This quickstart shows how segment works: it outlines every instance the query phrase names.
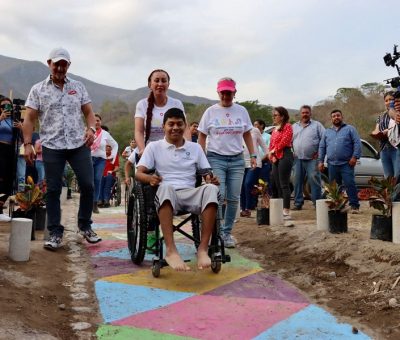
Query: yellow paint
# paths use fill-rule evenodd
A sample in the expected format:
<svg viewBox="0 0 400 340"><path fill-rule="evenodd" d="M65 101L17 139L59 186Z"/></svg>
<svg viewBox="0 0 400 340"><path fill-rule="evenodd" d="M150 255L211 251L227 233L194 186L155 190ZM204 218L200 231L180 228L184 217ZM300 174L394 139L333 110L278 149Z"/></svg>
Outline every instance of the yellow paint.
<svg viewBox="0 0 400 340"><path fill-rule="evenodd" d="M261 271L261 268L254 268L236 267L224 268L224 264L218 274L213 273L211 269L205 270L199 270L195 269L195 263L188 265L193 269L188 272L178 272L173 270L169 267L162 268L160 278L155 278L153 277L150 269L135 272L131 274L124 274L101 278L105 281L144 286L155 288L184 292L189 292L201 294L232 282L239 279Z"/></svg>

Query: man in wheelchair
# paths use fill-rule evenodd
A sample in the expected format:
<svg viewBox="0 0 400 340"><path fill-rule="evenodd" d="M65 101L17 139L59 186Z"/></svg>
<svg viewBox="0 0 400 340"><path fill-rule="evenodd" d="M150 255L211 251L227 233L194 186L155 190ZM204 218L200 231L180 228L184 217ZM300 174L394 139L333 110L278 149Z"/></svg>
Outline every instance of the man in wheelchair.
<svg viewBox="0 0 400 340"><path fill-rule="evenodd" d="M166 137L162 140L152 142L147 145L137 166L136 179L144 183L148 183L152 186L158 186L155 202L166 247L166 254L165 259L169 266L178 271L186 271L190 269L181 258L176 247L173 235L173 215L179 212L188 212L201 215L202 223L201 238L197 253L197 264L199 269L204 269L211 266L211 260L208 254L208 246L216 221L218 202L218 188L219 182L217 178L212 176L211 168L202 148L196 143L185 141L183 136L187 125L183 111L177 108L171 108L165 114L163 120L163 127ZM206 184L195 188L196 176L199 172L203 173ZM150 170L155 170L153 174L149 174Z"/></svg>

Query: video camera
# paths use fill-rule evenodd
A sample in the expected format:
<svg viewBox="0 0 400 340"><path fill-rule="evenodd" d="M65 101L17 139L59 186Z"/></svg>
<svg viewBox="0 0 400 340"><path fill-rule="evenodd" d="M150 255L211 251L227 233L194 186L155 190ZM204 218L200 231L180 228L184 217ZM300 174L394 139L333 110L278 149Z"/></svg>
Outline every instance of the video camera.
<svg viewBox="0 0 400 340"><path fill-rule="evenodd" d="M386 54L383 58L386 66L396 67L399 76L394 78L383 80L387 83L385 84L390 84L392 87L397 89L397 90L394 95L395 98L400 98L400 68L398 64L397 66L397 61L400 57L400 52L397 51L397 45L394 45L393 55L389 53Z"/></svg>
<svg viewBox="0 0 400 340"><path fill-rule="evenodd" d="M25 104L25 101L21 99L13 99L13 110L12 114L13 118L13 121L21 121L21 116L22 106L26 105Z"/></svg>

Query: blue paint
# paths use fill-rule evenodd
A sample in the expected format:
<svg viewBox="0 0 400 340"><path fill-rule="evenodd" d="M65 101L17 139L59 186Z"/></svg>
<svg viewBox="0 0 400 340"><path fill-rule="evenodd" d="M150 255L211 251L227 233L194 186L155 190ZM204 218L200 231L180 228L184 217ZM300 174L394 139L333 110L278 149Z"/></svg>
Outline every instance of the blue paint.
<svg viewBox="0 0 400 340"><path fill-rule="evenodd" d="M101 313L105 322L112 322L132 315L159 308L178 302L195 295L192 293L176 292L168 290L132 285L102 281L96 281L95 285L95 289L99 304Z"/></svg>
<svg viewBox="0 0 400 340"><path fill-rule="evenodd" d="M196 254L196 250L194 245L193 244L177 243L176 245L179 253L184 260L189 260L194 258ZM100 252L94 257L114 257L120 259L131 259L130 254L128 248L122 248L120 249L112 250L110 251ZM152 261L154 255L149 253L146 253L145 257L145 261ZM165 245L164 247L164 257L165 255Z"/></svg>
<svg viewBox="0 0 400 340"><path fill-rule="evenodd" d="M120 259L129 260L131 259L130 254L128 248L124 248L108 251L103 252L99 252L95 257L112 257Z"/></svg>
<svg viewBox="0 0 400 340"><path fill-rule="evenodd" d="M93 229L112 229L126 227L126 225L121 223L93 223L92 226Z"/></svg>
<svg viewBox="0 0 400 340"><path fill-rule="evenodd" d="M338 322L335 317L321 308L314 305L311 305L294 314L287 319L278 323L256 337L253 340L274 339L284 339L331 340L331 339L340 340L355 339L360 340L371 339L367 335L359 331L358 334L353 334L351 325Z"/></svg>

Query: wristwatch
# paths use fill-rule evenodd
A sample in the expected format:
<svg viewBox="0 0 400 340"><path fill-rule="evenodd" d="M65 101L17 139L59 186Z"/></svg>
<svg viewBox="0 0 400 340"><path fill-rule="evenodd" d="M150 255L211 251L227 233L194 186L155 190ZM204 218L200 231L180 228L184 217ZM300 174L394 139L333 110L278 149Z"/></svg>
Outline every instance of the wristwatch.
<svg viewBox="0 0 400 340"><path fill-rule="evenodd" d="M91 126L89 128L95 135L96 131L95 127Z"/></svg>

